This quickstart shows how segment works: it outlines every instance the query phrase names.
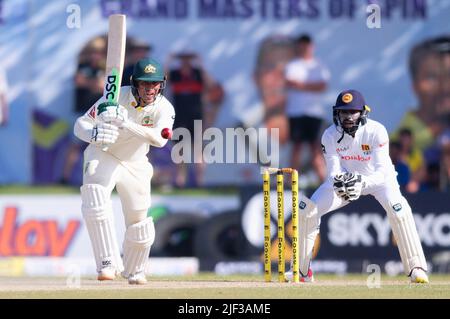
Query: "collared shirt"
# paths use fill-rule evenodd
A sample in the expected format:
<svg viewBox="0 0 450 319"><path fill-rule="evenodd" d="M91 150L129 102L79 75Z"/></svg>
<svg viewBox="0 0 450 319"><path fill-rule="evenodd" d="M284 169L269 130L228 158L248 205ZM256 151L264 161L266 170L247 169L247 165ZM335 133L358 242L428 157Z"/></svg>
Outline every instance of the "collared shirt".
<svg viewBox="0 0 450 319"><path fill-rule="evenodd" d="M327 166L328 176L331 178L338 174L348 172L363 175L369 186L376 186L381 185L397 175L391 159L389 155L389 138L386 128L380 123L374 120L368 119L365 125L360 126L353 137L345 133L343 138L339 143L337 142L342 136L340 129L333 125L326 129L322 137L322 147Z"/></svg>
<svg viewBox="0 0 450 319"><path fill-rule="evenodd" d="M147 161L147 155L150 145L161 147L168 141L161 137L161 130L165 128L172 129L175 116L175 112L173 106L164 96L160 95L156 98L155 102L142 108L137 106L137 102L133 95L129 86L121 87L119 100L119 104L127 109L128 113L128 122L127 126L119 127L119 136L117 140L114 144L108 146L106 152L110 153L115 157L121 160L128 161ZM82 125L87 128L95 126L96 121L96 111L99 104L105 101L102 97L78 120L90 125ZM92 144L87 147L100 147ZM80 137L86 135L80 134L75 134Z"/></svg>

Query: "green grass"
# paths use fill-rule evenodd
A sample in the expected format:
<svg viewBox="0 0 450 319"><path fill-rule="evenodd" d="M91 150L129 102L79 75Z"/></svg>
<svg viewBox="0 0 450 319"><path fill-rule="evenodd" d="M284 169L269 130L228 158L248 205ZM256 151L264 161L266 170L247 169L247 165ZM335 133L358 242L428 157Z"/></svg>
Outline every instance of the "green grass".
<svg viewBox="0 0 450 319"><path fill-rule="evenodd" d="M79 187L73 186L54 185L38 186L10 185L0 185L0 195L18 195L41 194L79 194ZM238 195L238 190L234 187L205 188L196 188L176 189L176 188L168 190L158 187L152 187L152 194L176 195L195 196L220 195Z"/></svg>
<svg viewBox="0 0 450 319"><path fill-rule="evenodd" d="M0 186L0 195L16 195L43 194L74 194L79 193L79 187L63 186L58 185L40 186L34 186L12 185L8 185L6 186Z"/></svg>
<svg viewBox="0 0 450 319"><path fill-rule="evenodd" d="M197 276L169 277L150 277L148 285L136 286L130 286L125 279L119 279L113 282L98 282L93 278L83 278L79 288L73 288L67 287L65 278L22 278L10 279L0 278L0 298L112 298L191 299L213 299L217 298L230 299L304 299L313 298L327 299L332 298L353 299L357 298L384 299L412 299L419 298L423 299L450 298L450 275L432 275L430 284L426 285L410 284L406 277L393 277L381 276L381 287L369 289L366 284L367 275L352 275L340 276L320 274L316 275L316 282L312 284L280 284L276 282L268 283L263 282L262 276L224 276L220 277L213 274L202 274Z"/></svg>

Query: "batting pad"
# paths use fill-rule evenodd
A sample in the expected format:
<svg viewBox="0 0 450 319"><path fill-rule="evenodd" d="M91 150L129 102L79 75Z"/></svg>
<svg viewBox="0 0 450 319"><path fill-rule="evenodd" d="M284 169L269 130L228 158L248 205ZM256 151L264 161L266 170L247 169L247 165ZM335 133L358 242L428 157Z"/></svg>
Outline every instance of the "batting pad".
<svg viewBox="0 0 450 319"><path fill-rule="evenodd" d="M389 208L387 211L389 221L398 246L400 255L404 268L405 274L409 276L413 268L419 267L426 271L427 271L427 265L420 240L415 224L411 208L405 199L403 198L399 203L390 203Z"/></svg>
<svg viewBox="0 0 450 319"><path fill-rule="evenodd" d="M124 254L124 269L123 276L127 278L132 274L136 274L144 271L149 257L151 246L153 244L155 237L155 230L153 220L150 216L145 219L135 224L130 225L126 230L123 250Z"/></svg>
<svg viewBox="0 0 450 319"><path fill-rule="evenodd" d="M303 277L307 276L310 264L312 257L315 240L319 232L319 221L317 208L315 203L305 196L302 196L299 202L299 255L300 253L299 270Z"/></svg>
<svg viewBox="0 0 450 319"><path fill-rule="evenodd" d="M82 212L90 238L93 249L97 270L98 271L106 267L113 267L119 272L123 270L123 266L120 253L113 221L112 210L106 190L103 186L96 184L85 184L80 188L82 200Z"/></svg>

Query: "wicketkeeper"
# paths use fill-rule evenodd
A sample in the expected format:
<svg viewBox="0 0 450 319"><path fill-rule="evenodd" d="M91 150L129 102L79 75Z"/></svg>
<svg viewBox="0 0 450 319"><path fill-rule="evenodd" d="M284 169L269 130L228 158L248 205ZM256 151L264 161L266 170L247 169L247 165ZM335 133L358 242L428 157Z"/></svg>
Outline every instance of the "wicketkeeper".
<svg viewBox="0 0 450 319"><path fill-rule="evenodd" d="M313 275L310 266L314 243L319 230L320 220L323 215L340 208L357 199L362 195L372 195L382 206L386 212L398 246L405 273L413 283L428 283L427 270L427 265L410 206L400 192L395 170L389 155L389 140L387 132L384 126L378 122L367 118L369 109L362 94L355 90L347 90L340 93L333 108L333 118L334 124L325 131L322 137L322 148L327 167L327 180L315 191L310 200L305 197L299 201L299 229L300 273L303 281L313 281Z"/></svg>
<svg viewBox="0 0 450 319"><path fill-rule="evenodd" d="M103 98L96 102L84 115L77 119L74 129L75 136L91 144L84 151L84 161L83 184L81 188L82 210L92 245L98 273L98 280L113 280L119 272L132 284L145 284L146 280L144 271L155 235L154 223L151 217L146 216L151 203L150 194L150 184L153 173L153 169L147 158L150 146L163 147L170 137L175 115L173 106L162 94L166 81L163 69L160 63L153 59L142 59L135 64L130 86L121 87L119 104L108 102ZM123 249L123 262L116 238L111 202L111 193L115 186L121 201L126 227Z"/></svg>

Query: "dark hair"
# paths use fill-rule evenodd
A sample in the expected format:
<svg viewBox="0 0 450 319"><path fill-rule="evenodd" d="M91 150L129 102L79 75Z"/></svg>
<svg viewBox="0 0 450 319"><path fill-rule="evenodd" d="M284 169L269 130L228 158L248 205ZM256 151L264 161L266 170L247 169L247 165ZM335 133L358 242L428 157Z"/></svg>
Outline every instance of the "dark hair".
<svg viewBox="0 0 450 319"><path fill-rule="evenodd" d="M297 37L296 41L298 44L303 43L308 44L312 43L312 39L310 35L306 34L301 34L301 35Z"/></svg>
<svg viewBox="0 0 450 319"><path fill-rule="evenodd" d="M402 144L398 141L391 141L390 144L390 148L393 149L400 149L402 148Z"/></svg>
<svg viewBox="0 0 450 319"><path fill-rule="evenodd" d="M406 135L412 137L413 135L412 131L410 130L412 129L406 128L402 128L401 130L400 128L399 135Z"/></svg>
<svg viewBox="0 0 450 319"><path fill-rule="evenodd" d="M413 79L416 77L419 66L424 58L429 55L433 54L438 55L450 54L450 34L426 40L414 46L411 51L409 59L409 65L410 73Z"/></svg>

